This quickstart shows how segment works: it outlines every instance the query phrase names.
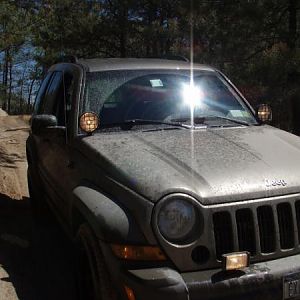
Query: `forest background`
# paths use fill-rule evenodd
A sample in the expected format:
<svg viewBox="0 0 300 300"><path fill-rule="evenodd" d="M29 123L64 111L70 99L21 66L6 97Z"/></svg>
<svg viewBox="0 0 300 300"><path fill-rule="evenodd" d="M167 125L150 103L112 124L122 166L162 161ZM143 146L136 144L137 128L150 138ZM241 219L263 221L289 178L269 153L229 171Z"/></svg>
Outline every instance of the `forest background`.
<svg viewBox="0 0 300 300"><path fill-rule="evenodd" d="M186 0L5 0L0 0L0 106L10 114L30 113L38 87L48 67L63 56L74 55L78 57L159 57L166 55L181 55L189 58L192 47L195 62L213 65L229 76L252 104L265 103L271 104L273 111L274 125L300 135L300 85L299 0L222 0L216 1ZM193 39L191 39L191 27L193 27Z"/></svg>

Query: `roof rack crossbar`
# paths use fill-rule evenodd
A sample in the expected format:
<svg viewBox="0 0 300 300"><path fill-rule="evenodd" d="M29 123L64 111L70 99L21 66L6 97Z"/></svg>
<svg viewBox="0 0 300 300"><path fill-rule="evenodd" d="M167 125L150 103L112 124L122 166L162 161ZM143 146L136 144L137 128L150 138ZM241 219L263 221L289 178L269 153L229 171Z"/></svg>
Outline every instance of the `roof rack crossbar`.
<svg viewBox="0 0 300 300"><path fill-rule="evenodd" d="M60 56L56 62L57 63L78 63L78 58L76 56L72 55L62 55L64 56Z"/></svg>
<svg viewBox="0 0 300 300"><path fill-rule="evenodd" d="M180 55L164 55L160 56L156 56L148 57L149 58L155 58L159 59L174 60L181 61L190 62L190 60L184 56Z"/></svg>

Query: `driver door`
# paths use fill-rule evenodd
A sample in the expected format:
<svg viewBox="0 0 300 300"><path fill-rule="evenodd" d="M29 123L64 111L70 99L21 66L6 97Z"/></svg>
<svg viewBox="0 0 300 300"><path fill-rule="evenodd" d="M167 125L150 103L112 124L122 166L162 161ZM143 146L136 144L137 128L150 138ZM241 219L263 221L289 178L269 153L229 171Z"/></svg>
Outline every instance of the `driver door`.
<svg viewBox="0 0 300 300"><path fill-rule="evenodd" d="M65 80L65 76L64 72L54 72L50 83L47 90L43 104L40 108L38 114L54 115L57 119L57 126L53 127L48 127L39 138L40 173L45 184L46 191L49 198L49 203L58 217L64 225L68 225L65 223L68 218L68 209L69 205L68 196L70 192L71 169L69 168L68 147L67 137L68 131L67 126L66 103L66 91L70 88L65 86L65 81L70 85L72 84L72 80Z"/></svg>

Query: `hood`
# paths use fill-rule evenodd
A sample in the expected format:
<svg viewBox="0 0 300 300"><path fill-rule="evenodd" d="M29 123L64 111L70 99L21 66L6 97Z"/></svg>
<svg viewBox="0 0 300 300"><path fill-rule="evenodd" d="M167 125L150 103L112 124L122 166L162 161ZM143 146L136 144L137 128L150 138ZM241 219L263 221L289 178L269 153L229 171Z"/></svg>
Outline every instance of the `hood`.
<svg viewBox="0 0 300 300"><path fill-rule="evenodd" d="M83 151L90 151L89 156L114 179L154 202L158 200L165 195L175 192L182 192L195 196L202 204L206 205L262 198L300 192L300 138L270 126L259 126L228 128L215 128L190 131L186 129L154 131L139 131L104 133L98 133L92 136L83 138L80 143Z"/></svg>

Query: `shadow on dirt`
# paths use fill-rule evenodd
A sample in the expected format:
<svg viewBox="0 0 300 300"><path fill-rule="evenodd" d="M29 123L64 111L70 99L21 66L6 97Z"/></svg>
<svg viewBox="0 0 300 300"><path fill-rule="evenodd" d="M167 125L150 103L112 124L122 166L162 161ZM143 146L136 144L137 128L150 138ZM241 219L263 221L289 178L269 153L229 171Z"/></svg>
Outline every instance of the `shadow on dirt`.
<svg viewBox="0 0 300 300"><path fill-rule="evenodd" d="M0 263L8 275L8 277L0 279L3 281L10 282L13 284L19 299L30 300L33 292L32 279L32 257L29 245L30 234L31 230L31 220L28 199L18 200L14 200L5 195L0 194L0 249L1 247L0 256Z"/></svg>
<svg viewBox="0 0 300 300"><path fill-rule="evenodd" d="M16 200L12 199L6 195L0 193L0 264L9 276L0 278L0 281L7 282L11 282L16 292L18 299L23 300L46 300L50 299L63 300L71 300L75 299L74 277L72 267L72 246L54 221L42 227L36 225L32 220L28 197L21 200Z"/></svg>

